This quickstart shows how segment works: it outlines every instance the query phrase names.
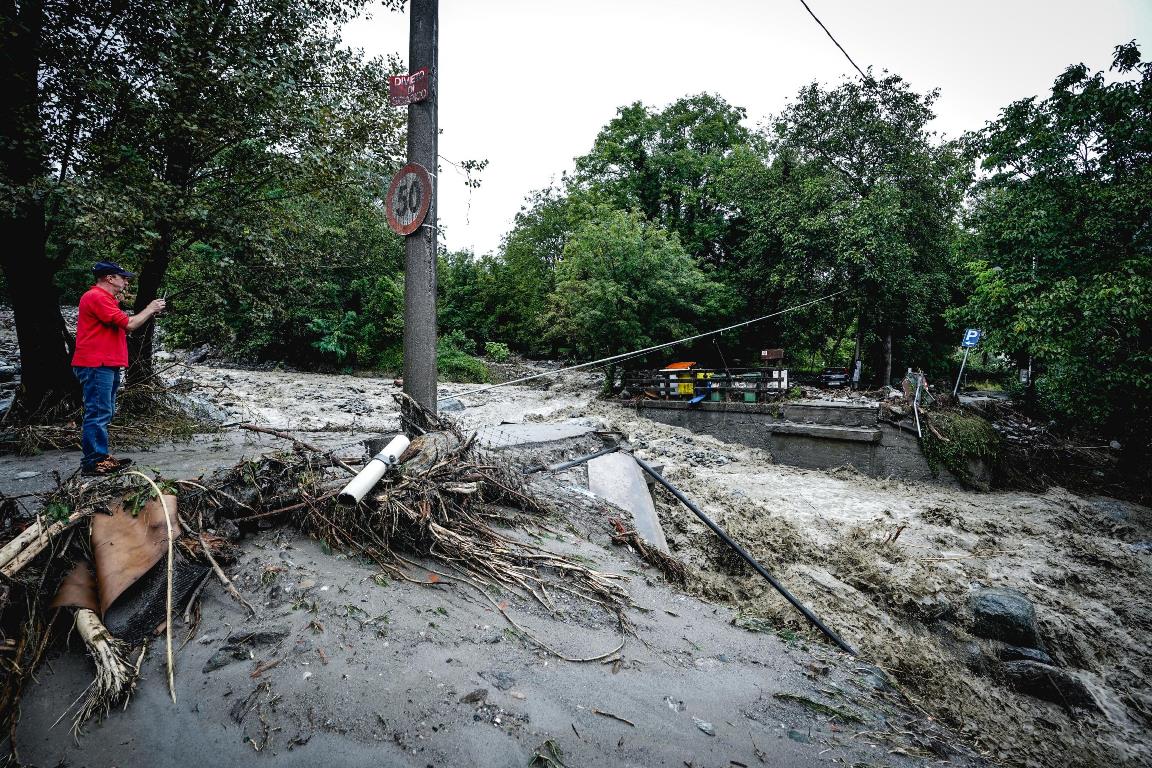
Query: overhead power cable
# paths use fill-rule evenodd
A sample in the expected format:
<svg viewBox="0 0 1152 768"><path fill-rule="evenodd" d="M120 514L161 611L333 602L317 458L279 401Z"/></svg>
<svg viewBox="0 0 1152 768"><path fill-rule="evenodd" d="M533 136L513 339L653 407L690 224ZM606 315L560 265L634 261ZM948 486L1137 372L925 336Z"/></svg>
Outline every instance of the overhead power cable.
<svg viewBox="0 0 1152 768"><path fill-rule="evenodd" d="M493 385L438 398L437 402L456 397L460 397L477 394L543 377L556 375L564 372L588 368L594 368L640 356L648 353L750 325L768 319L789 313L829 299L845 292L847 288L785 309L719 329L708 331L692 336L634 351L620 354L589 362L519 378Z"/></svg>
<svg viewBox="0 0 1152 768"><path fill-rule="evenodd" d="M862 71L852 58L836 39L820 19L814 13L805 0L800 0L801 3L812 17L818 24L866 82L872 79Z"/></svg>

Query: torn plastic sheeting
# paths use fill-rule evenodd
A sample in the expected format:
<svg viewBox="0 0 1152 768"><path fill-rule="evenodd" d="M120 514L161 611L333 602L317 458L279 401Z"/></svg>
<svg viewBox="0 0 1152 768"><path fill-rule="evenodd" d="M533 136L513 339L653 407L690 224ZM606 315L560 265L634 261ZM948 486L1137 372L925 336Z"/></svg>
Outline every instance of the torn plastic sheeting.
<svg viewBox="0 0 1152 768"><path fill-rule="evenodd" d="M63 581L52 603L53 607L87 608L96 612L113 635L130 642L146 636L164 619L167 578L166 558L168 542L163 503L158 499L152 499L135 515L126 510L122 499L114 505L110 514L98 513L91 517L91 546L95 567L86 561L79 563ZM203 577L208 569L187 559L177 549L173 575L173 593L179 603ZM164 499L175 534L179 524L176 496L166 495Z"/></svg>

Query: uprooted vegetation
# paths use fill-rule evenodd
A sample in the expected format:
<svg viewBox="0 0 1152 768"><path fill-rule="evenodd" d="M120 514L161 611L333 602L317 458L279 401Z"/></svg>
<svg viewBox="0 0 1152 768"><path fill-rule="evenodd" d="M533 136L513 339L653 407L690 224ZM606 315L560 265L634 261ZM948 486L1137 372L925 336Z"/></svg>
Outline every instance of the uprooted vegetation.
<svg viewBox="0 0 1152 768"><path fill-rule="evenodd" d="M972 464L979 462L995 463L1001 452L1001 438L989 421L981 416L961 410L949 410L939 409L926 414L926 427L921 442L922 449L932 471L937 473L944 468L961 480L970 482L972 475Z"/></svg>
<svg viewBox="0 0 1152 768"><path fill-rule="evenodd" d="M509 524L544 525L555 511L547 498L531 491L522 473L483 451L451 425L409 406L404 416L416 437L405 456L401 471L389 477L368 498L352 507L338 504L335 494L356 470L305 443L293 440L294 450L247 461L202 481L167 480L133 472L93 483L74 476L43 497L43 512L20 536L7 532L2 566L12 588L0 593L4 635L12 639L4 646L3 731L12 734L22 688L43 659L54 630L63 630L47 609L51 606L75 609L75 621L96 664L96 682L72 715L75 729L130 697L139 671L126 647L96 617L97 596L76 598L110 567L101 565L97 542L96 524L112 518L129 527L137 516L169 541L167 559L160 556L139 579L152 585L124 593L127 604L120 622L134 645L161 622L168 632L169 665L174 617L186 603L185 619L195 627L194 598L212 568L236 600L251 608L218 566L231 560L231 543L243 530L290 523L335 549L357 555L378 568L378 577L430 583L441 577L467 585L505 619L520 638L567 661L595 661L618 651L631 628L624 610L632 604L623 584L625 577L596 570L578 558L560 555L503 533ZM575 658L552 648L510 615L509 599L521 605L534 603L548 611L578 605L616 626L620 644L594 656ZM615 531L626 540L632 531Z"/></svg>

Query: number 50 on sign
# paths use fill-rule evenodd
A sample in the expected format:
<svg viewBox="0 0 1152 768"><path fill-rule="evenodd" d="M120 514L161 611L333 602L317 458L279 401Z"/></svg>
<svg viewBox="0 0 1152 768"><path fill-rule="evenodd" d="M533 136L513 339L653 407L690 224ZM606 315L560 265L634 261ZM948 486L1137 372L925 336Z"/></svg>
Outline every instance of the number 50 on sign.
<svg viewBox="0 0 1152 768"><path fill-rule="evenodd" d="M401 169L392 179L386 198L386 209L389 226L396 233L404 236L412 234L422 225L429 211L432 198L432 181L427 169L417 163L410 163Z"/></svg>

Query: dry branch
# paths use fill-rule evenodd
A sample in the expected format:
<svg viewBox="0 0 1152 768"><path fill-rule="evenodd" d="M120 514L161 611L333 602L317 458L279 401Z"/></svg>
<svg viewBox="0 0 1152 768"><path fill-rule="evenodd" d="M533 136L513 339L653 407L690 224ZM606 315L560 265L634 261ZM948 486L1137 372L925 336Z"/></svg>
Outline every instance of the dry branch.
<svg viewBox="0 0 1152 768"><path fill-rule="evenodd" d="M203 533L192 529L182 518L179 524L187 534L196 536L200 544L204 556L208 561L216 575L230 595L238 602L248 609L250 617L255 617L257 613L253 606L241 595L233 583L227 576L212 554L208 543L204 538Z"/></svg>
<svg viewBox="0 0 1152 768"><path fill-rule="evenodd" d="M79 511L71 514L68 519L45 526L43 519L39 518L24 531L5 546L0 552L0 573L7 577L11 578L49 546L53 538L87 514Z"/></svg>
<svg viewBox="0 0 1152 768"><path fill-rule="evenodd" d="M251 424L239 424L240 428L260 433L267 434L291 441L295 445L306 450L311 452L328 456L328 454L315 446L300 440L285 432L274 430L269 428ZM330 460L347 471L354 476L359 472L346 463L329 456Z"/></svg>

